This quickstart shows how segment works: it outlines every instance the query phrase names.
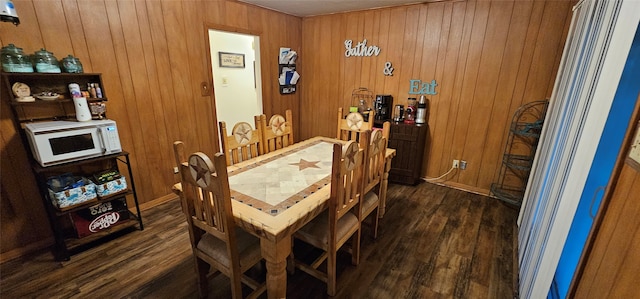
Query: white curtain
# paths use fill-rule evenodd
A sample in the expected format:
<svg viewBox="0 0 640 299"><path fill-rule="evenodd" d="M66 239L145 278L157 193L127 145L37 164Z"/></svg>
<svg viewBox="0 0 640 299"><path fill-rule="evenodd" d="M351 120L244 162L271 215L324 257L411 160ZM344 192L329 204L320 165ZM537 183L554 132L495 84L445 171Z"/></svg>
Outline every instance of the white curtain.
<svg viewBox="0 0 640 299"><path fill-rule="evenodd" d="M597 148L638 22L640 11L640 0L616 0L606 1L584 0L576 5L563 55L538 149L518 220L519 228L519 252L520 278L519 293L521 298L545 298L549 290L559 259Z"/></svg>

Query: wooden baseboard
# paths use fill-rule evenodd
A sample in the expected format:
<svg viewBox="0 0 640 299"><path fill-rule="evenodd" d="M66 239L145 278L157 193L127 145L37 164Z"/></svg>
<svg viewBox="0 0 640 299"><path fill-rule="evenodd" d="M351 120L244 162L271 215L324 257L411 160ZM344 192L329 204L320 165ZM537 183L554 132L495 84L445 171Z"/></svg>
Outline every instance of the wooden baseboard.
<svg viewBox="0 0 640 299"><path fill-rule="evenodd" d="M179 198L178 196L172 193L171 193L148 202L143 203L139 205L141 211L147 210L157 206L165 203Z"/></svg>
<svg viewBox="0 0 640 299"><path fill-rule="evenodd" d="M428 179L433 179L431 178L421 178L422 180L432 184L448 187L480 195L492 197L489 190L467 185L462 184L455 182L444 181L440 182L436 182L428 181Z"/></svg>
<svg viewBox="0 0 640 299"><path fill-rule="evenodd" d="M50 237L33 243L31 243L24 247L16 248L6 252L0 254L0 264L26 255L37 251L42 250L53 245L54 243L54 237Z"/></svg>

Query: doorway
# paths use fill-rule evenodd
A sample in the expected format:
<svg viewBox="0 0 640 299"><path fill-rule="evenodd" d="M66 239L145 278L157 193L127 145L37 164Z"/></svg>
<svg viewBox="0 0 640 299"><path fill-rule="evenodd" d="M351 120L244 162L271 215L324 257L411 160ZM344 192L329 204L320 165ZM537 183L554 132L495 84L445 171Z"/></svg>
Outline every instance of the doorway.
<svg viewBox="0 0 640 299"><path fill-rule="evenodd" d="M260 43L259 36L255 35L213 29L209 29L209 45L212 70L213 86L217 121L225 121L229 130L238 122L246 122L254 126L254 116L263 113L260 61ZM214 123L215 128L219 126Z"/></svg>

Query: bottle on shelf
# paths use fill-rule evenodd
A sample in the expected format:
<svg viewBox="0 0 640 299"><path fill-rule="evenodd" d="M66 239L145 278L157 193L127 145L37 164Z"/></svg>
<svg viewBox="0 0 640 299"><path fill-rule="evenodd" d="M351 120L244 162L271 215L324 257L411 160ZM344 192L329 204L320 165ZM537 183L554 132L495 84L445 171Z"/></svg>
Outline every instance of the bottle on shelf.
<svg viewBox="0 0 640 299"><path fill-rule="evenodd" d="M88 90L91 98L96 98L96 90L94 84L95 83L88 83Z"/></svg>
<svg viewBox="0 0 640 299"><path fill-rule="evenodd" d="M95 83L95 87L96 97L99 98L103 98L103 97L102 91L99 85L99 83Z"/></svg>

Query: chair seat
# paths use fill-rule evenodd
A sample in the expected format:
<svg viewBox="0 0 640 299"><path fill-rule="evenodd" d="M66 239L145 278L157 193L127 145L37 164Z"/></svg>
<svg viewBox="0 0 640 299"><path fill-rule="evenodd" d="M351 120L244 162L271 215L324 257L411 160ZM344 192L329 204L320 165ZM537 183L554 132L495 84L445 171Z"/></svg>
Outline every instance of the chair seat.
<svg viewBox="0 0 640 299"><path fill-rule="evenodd" d="M297 232L295 234L296 237L306 241L317 240L325 247L322 249L326 249L328 245L329 235L329 215L327 210L317 216L312 221L308 223ZM353 213L349 212L339 219L337 224L336 239L341 240L342 239L351 232L359 225L359 220Z"/></svg>
<svg viewBox="0 0 640 299"><path fill-rule="evenodd" d="M240 267L243 269L253 265L257 259L261 259L260 243L259 239L239 228L236 228L236 235L238 250L240 258ZM216 260L226 267L230 267L229 257L227 253L226 243L210 234L205 233L197 245L198 249L212 258Z"/></svg>
<svg viewBox="0 0 640 299"><path fill-rule="evenodd" d="M369 191L365 196L362 203L363 207L363 214L365 215L369 215L379 204L379 195L372 191Z"/></svg>

